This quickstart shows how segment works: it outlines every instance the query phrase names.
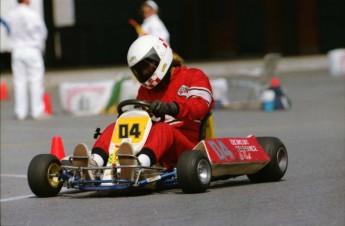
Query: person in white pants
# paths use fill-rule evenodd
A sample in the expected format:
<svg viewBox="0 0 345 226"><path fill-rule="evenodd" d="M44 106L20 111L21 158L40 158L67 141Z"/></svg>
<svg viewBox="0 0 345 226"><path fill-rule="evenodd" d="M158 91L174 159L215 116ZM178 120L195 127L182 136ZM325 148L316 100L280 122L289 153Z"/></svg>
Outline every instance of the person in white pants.
<svg viewBox="0 0 345 226"><path fill-rule="evenodd" d="M12 46L12 66L14 87L15 105L15 113L18 119L22 120L28 117L29 109L29 92L30 94L30 98L31 116L35 119L45 118L43 97L44 93L44 76L45 70L42 52L45 47L45 43L47 36L47 30L43 18L29 7L30 0L18 0L18 6L8 14L7 21L11 30L10 34L10 38Z"/></svg>

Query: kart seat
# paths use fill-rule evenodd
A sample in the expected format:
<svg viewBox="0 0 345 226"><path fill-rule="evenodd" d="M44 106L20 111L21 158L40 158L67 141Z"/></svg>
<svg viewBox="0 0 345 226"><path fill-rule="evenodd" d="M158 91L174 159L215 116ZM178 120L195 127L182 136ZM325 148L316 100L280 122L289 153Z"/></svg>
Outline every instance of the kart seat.
<svg viewBox="0 0 345 226"><path fill-rule="evenodd" d="M205 139L208 138L213 138L215 137L214 130L214 126L213 121L212 112L209 112L201 122L200 135L199 139L200 141Z"/></svg>

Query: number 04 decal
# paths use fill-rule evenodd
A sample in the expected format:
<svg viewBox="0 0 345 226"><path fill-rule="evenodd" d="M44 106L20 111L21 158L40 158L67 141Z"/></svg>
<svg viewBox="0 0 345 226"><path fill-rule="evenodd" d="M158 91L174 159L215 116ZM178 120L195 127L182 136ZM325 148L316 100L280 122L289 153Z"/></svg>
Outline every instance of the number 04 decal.
<svg viewBox="0 0 345 226"><path fill-rule="evenodd" d="M116 144L120 144L121 143L123 139L130 139L132 143L138 143L143 139L145 132L146 127L150 118L148 117L127 117L125 118L121 118L117 120L112 137L112 142Z"/></svg>
<svg viewBox="0 0 345 226"><path fill-rule="evenodd" d="M119 135L118 133L119 138L124 139L122 138L127 138L131 136L134 136L135 138L139 138L141 134L140 130L139 129L139 124L137 123L133 123L130 129L129 126L130 126L129 124L125 124L119 125Z"/></svg>

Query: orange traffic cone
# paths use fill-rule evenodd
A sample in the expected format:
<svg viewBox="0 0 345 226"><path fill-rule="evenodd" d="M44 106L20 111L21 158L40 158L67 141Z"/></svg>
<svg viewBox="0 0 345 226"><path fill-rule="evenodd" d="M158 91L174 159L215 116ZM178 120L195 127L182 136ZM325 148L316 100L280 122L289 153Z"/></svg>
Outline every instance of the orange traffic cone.
<svg viewBox="0 0 345 226"><path fill-rule="evenodd" d="M53 114L53 110L51 102L51 100L50 96L48 92L45 92L44 95L43 99L45 108L44 107L44 112L49 115L52 115Z"/></svg>
<svg viewBox="0 0 345 226"><path fill-rule="evenodd" d="M51 154L56 156L59 160L63 159L65 157L65 153L61 137L59 136L54 136L52 140L51 150Z"/></svg>
<svg viewBox="0 0 345 226"><path fill-rule="evenodd" d="M7 101L9 98L8 92L7 85L6 83L1 83L0 86L0 100L3 101Z"/></svg>

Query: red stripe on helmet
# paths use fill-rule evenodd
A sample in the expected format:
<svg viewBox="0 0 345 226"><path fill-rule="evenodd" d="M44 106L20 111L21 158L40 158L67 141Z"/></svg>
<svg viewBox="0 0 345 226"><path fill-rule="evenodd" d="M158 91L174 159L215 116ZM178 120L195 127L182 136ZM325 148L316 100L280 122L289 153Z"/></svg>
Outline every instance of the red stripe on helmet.
<svg viewBox="0 0 345 226"><path fill-rule="evenodd" d="M163 45L166 49L168 47L167 43L161 38L158 39L163 42Z"/></svg>

